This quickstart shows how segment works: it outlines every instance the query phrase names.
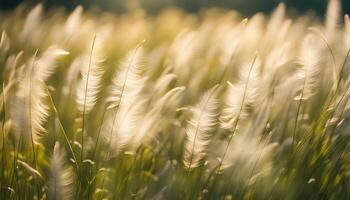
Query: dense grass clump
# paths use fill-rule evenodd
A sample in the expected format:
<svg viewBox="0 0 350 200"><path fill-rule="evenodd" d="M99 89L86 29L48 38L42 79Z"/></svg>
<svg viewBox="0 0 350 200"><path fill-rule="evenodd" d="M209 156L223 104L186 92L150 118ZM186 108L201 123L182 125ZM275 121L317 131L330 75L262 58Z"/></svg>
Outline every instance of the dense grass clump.
<svg viewBox="0 0 350 200"><path fill-rule="evenodd" d="M2 31L0 46L1 115L0 164L0 199L350 199L350 102L349 58L350 46L350 21L347 15L341 20L339 1L331 0L324 22L311 15L290 18L285 13L285 8L282 4L269 16L258 14L244 20L234 11L208 10L195 14L188 14L176 9L165 10L156 16L149 16L140 10L120 15L93 11L85 12L79 6L70 14L60 10L44 11L40 4L31 9L23 6L9 13L0 13L0 27Z"/></svg>

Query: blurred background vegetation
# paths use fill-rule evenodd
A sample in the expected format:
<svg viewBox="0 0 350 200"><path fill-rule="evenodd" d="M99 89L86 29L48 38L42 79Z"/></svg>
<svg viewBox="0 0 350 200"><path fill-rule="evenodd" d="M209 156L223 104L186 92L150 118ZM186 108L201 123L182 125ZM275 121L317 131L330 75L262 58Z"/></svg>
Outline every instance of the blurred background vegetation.
<svg viewBox="0 0 350 200"><path fill-rule="evenodd" d="M0 0L0 8L3 10L13 9L21 3L34 4L40 2L44 2L45 6L48 8L55 6L63 6L68 10L72 10L78 5L82 5L87 9L92 7L95 8L99 8L103 10L108 10L114 12L122 12L142 8L151 13L156 13L165 7L172 6L176 6L185 9L185 10L194 12L204 8L213 7L221 7L231 9L236 9L244 15L248 16L258 12L269 12L281 2L283 2L292 10L298 12L305 12L311 10L320 16L324 16L327 4L327 0L249 0L40 0ZM350 9L350 0L342 0L343 9L343 13L349 13Z"/></svg>

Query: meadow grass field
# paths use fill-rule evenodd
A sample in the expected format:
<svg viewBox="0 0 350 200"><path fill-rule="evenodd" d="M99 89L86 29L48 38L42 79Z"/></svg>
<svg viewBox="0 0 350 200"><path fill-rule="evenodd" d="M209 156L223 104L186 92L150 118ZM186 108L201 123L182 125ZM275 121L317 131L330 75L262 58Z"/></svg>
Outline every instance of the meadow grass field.
<svg viewBox="0 0 350 200"><path fill-rule="evenodd" d="M258 13L246 19L233 10L209 9L190 14L176 8L168 8L155 15L150 15L141 10L123 13L112 13L76 7L71 13L61 8L44 9L42 3L32 7L22 5L14 10L0 12L0 85L1 89L0 102L0 199L52 199L56 200L83 199L221 199L225 200L246 199L299 199L350 199L350 60L350 18L341 14L340 1L330 0L325 18L309 14L290 16L282 3L270 15Z"/></svg>

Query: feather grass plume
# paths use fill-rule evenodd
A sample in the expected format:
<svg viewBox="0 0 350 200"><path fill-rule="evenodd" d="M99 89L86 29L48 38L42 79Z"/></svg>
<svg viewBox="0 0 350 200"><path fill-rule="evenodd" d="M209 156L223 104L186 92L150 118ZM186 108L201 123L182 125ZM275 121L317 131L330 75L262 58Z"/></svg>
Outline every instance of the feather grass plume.
<svg viewBox="0 0 350 200"><path fill-rule="evenodd" d="M244 119L248 116L247 110L249 106L253 104L257 96L257 85L259 80L258 71L258 67L260 67L260 63L256 61L258 55L257 52L252 62L248 68L243 68L243 73L241 73L240 79L236 85L234 85L228 82L230 88L225 102L226 106L223 111L221 118L221 126L222 128L230 130L230 135L225 149L223 155L219 158L218 173L222 169L222 165L225 163L227 154L234 136L237 134L237 130L239 129L240 125L239 121Z"/></svg>
<svg viewBox="0 0 350 200"><path fill-rule="evenodd" d="M44 136L45 133L47 133L46 129L44 126L44 124L49 114L49 111L47 106L45 102L45 97L46 99L47 95L43 87L43 82L38 81L37 83L31 82L33 83L29 83L30 89L30 91L28 95L26 104L28 105L28 123L29 129L32 135L33 139L35 143L39 143L40 139Z"/></svg>
<svg viewBox="0 0 350 200"><path fill-rule="evenodd" d="M225 160L222 164L220 170L226 169L235 165L240 167L239 175L249 175L249 173L254 173L255 170L262 172L263 170L258 168L262 168L264 164L271 162L271 155L273 150L277 145L276 143L272 143L268 144L266 141L261 142L261 138L254 136L246 134L242 134L236 136L229 148L228 152L230 152Z"/></svg>
<svg viewBox="0 0 350 200"><path fill-rule="evenodd" d="M347 13L344 17L344 29L345 27L344 36L344 40L347 48L348 47L350 46L350 19L348 14Z"/></svg>
<svg viewBox="0 0 350 200"><path fill-rule="evenodd" d="M343 26L339 20L341 13L338 0L326 0L331 3L325 21L316 14L294 15L281 3L272 14L258 13L246 19L235 10L207 9L199 13L188 13L172 7L152 16L142 11L126 12L119 15L101 10L89 9L85 10L80 6L68 11L54 8L46 9L40 4L32 10L28 3L13 11L0 12L0 67L0 80L3 86L0 102L1 129L0 134L0 199L210 199L349 199L350 189L350 151L350 82L350 18L345 16ZM150 41L148 45L135 45L144 37ZM225 84L225 90L218 89L213 83ZM92 31L98 31L98 40L93 38ZM253 59L256 50L260 53ZM111 68L111 63L120 63Z"/></svg>
<svg viewBox="0 0 350 200"><path fill-rule="evenodd" d="M92 46L89 53L87 53L82 57L81 78L78 84L77 88L77 92L76 101L78 106L78 110L84 115L90 112L93 108L96 103L98 94L100 90L101 83L101 79L103 74L103 65L102 65L105 60L103 53L103 49L102 45L99 40L95 36L92 43Z"/></svg>
<svg viewBox="0 0 350 200"><path fill-rule="evenodd" d="M326 35L329 37L334 37L334 33L338 27L340 21L341 15L341 5L339 1L340 0L329 0L328 3L326 15L325 27L326 31Z"/></svg>
<svg viewBox="0 0 350 200"><path fill-rule="evenodd" d="M164 116L163 111L170 107L172 107L173 108L178 102L182 93L185 91L185 87L177 87L172 89L165 94L154 103L158 106L156 106L146 113L138 126L138 130L136 134L133 138L133 145L135 150L141 143L146 143L152 139L153 139L157 132L161 131L162 123L166 117L170 117L168 116Z"/></svg>
<svg viewBox="0 0 350 200"><path fill-rule="evenodd" d="M189 171L199 166L206 154L206 150L210 142L211 134L217 124L217 118L219 114L218 110L219 106L217 95L219 85L216 85L202 96L198 103L195 107L191 109L193 115L188 122L186 129L186 133L187 137L185 144L185 152L183 162L185 166Z"/></svg>
<svg viewBox="0 0 350 200"><path fill-rule="evenodd" d="M42 133L46 132L45 128L42 126L48 115L48 109L45 102L45 99L47 95L44 87L44 83L54 72L56 68L56 64L57 60L60 56L68 55L68 52L56 47L51 47L42 54L37 61L35 61L36 57L33 57L33 64L28 68L29 72L28 71L29 76L26 85L24 86L25 90L29 92L28 97L28 102L30 110L30 118L31 130L36 143L42 137Z"/></svg>
<svg viewBox="0 0 350 200"><path fill-rule="evenodd" d="M0 59L3 59L4 54L7 53L8 49L9 51L10 46L10 42L8 37L5 31L3 31L1 35L0 42Z"/></svg>
<svg viewBox="0 0 350 200"><path fill-rule="evenodd" d="M74 175L72 167L65 165L65 154L60 148L60 146L58 142L56 142L54 148L53 153L50 164L49 190L48 195L49 199L61 200L66 199L64 200L74 199L74 189L75 175Z"/></svg>
<svg viewBox="0 0 350 200"><path fill-rule="evenodd" d="M122 63L117 73L114 77L111 87L111 93L107 100L109 104L108 109L110 109L106 122L104 124L104 137L112 149L118 151L126 146L136 131L135 129L139 121L142 117L142 114L146 103L145 99L141 97L141 92L145 84L146 79L143 75L144 67L142 63L143 56L142 47L143 42L130 52Z"/></svg>
<svg viewBox="0 0 350 200"><path fill-rule="evenodd" d="M75 94L76 87L79 80L78 79L81 65L81 61L78 57L78 59L76 59L70 64L65 80L64 84L62 88L62 92L64 96Z"/></svg>
<svg viewBox="0 0 350 200"><path fill-rule="evenodd" d="M259 61L256 61L257 57L255 57L252 64L245 66L240 73L239 80L234 84L228 82L229 88L226 96L225 103L226 107L223 109L223 113L221 117L221 126L225 129L229 129L231 130L236 128L234 124L239 120L245 118L247 115L247 111L248 107L252 105L257 97L259 78L259 74L258 72L260 65Z"/></svg>
<svg viewBox="0 0 350 200"><path fill-rule="evenodd" d="M77 6L74 10L69 16L66 21L64 27L64 31L67 38L69 38L73 36L75 31L76 31L77 27L80 26L81 20L82 20L81 17L83 11L83 7L81 6Z"/></svg>
<svg viewBox="0 0 350 200"><path fill-rule="evenodd" d="M17 108L13 114L17 127L21 130L26 132L29 131L34 144L35 143L40 143L40 139L43 137L47 130L44 128L44 124L49 114L48 112L48 108L45 102L45 99L47 95L44 87L44 83L54 72L56 68L56 64L57 60L60 56L66 55L69 53L57 47L52 47L45 51L42 56L38 57L37 58L36 53L31 60L26 64L20 77L19 76L20 84L20 89L17 93L18 98L14 103ZM27 109L27 116L23 118L22 111ZM18 110L18 108L22 108L22 110Z"/></svg>
<svg viewBox="0 0 350 200"><path fill-rule="evenodd" d="M35 169L25 162L20 160L17 160L17 163L22 167L33 177L37 179L43 179L43 177L40 172Z"/></svg>
<svg viewBox="0 0 350 200"><path fill-rule="evenodd" d="M92 110L96 103L98 95L100 91L101 84L101 80L103 75L103 67L102 65L105 60L103 53L103 47L100 41L96 39L96 34L93 39L91 47L90 52L85 54L82 59L82 63L83 65L81 69L81 73L82 77L78 84L77 88L77 92L76 101L78 106L78 110L82 113L82 124L81 147L80 161L83 162L84 152L84 147L85 121L86 115Z"/></svg>
<svg viewBox="0 0 350 200"><path fill-rule="evenodd" d="M43 5L41 4L39 4L33 8L29 13L26 18L23 29L19 36L21 41L24 43L29 43L27 42L33 43L37 42L38 36L39 36L38 33L40 32L40 28L43 11Z"/></svg>
<svg viewBox="0 0 350 200"><path fill-rule="evenodd" d="M58 59L63 56L69 55L69 52L66 51L56 46L51 46L40 56L36 63L36 65L34 71L33 71L35 78L43 81L47 81L47 80L56 70L58 63Z"/></svg>
<svg viewBox="0 0 350 200"><path fill-rule="evenodd" d="M301 90L297 97L295 97L295 100L305 100L309 98L314 94L317 84L318 76L320 72L320 53L314 37L315 36L309 35L304 39L304 40L301 48L299 60L301 67L297 72L297 75L300 80L302 80L302 86Z"/></svg>
<svg viewBox="0 0 350 200"><path fill-rule="evenodd" d="M39 58L36 62L34 61L35 57L33 59L33 65L29 69L30 71L28 72L29 76L27 80L28 81L24 87L29 93L27 97L29 106L29 116L31 131L33 135L33 139L37 144L40 138L41 139L43 135L46 131L43 125L48 115L48 109L44 99L47 97L46 91L44 87L44 83L54 72L56 68L56 63L59 56L67 55L69 53L65 51L56 47L51 47L41 56Z"/></svg>
<svg viewBox="0 0 350 200"><path fill-rule="evenodd" d="M117 108L121 104L129 102L140 93L141 89L145 82L145 78L142 75L146 66L142 62L143 56L142 41L133 51L129 52L126 58L122 63L119 70L117 72L112 81L113 81L110 94L107 100L109 104L108 109Z"/></svg>
<svg viewBox="0 0 350 200"><path fill-rule="evenodd" d="M268 39L275 39L276 31L280 30L282 24L285 18L286 10L285 4L281 2L271 15L269 22L267 26L267 33L270 38Z"/></svg>

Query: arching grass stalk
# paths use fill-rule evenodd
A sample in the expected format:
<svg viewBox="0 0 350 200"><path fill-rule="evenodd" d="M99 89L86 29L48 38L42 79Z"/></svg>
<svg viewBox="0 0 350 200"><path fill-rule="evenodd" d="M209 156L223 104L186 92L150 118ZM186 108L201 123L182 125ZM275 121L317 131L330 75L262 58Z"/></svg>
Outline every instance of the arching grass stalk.
<svg viewBox="0 0 350 200"><path fill-rule="evenodd" d="M321 123L322 120L325 120L325 117L328 117L328 119L332 119L334 115L334 114L338 109L342 101L348 102L349 98L348 97L345 101L344 99L348 93L350 88L350 87L349 83L347 86L347 90L343 93L339 101L335 106L333 113L329 114L329 116L327 116L327 113L323 114L319 120L315 122L316 124ZM336 125L335 125L331 131L329 138L331 138L327 140L326 139L327 143L322 145L326 145L330 146L332 142L332 140L331 140L336 128ZM345 147L342 151L341 149L340 156L336 159L335 163L338 163L346 150L346 148ZM322 140L325 140L327 127L325 125L321 136ZM334 148L330 148L329 152L328 152L327 156L329 156L336 151L336 145ZM339 117L336 124L338 124L344 113L344 107ZM317 169L313 170L309 176L309 177L313 177L314 173L316 173ZM333 171L334 176L337 175L340 170L340 168L339 168L335 171ZM318 160L321 156L322 155L318 155ZM301 140L305 142L307 141L305 140ZM303 137L303 138L304 139L306 136Z"/></svg>
<svg viewBox="0 0 350 200"><path fill-rule="evenodd" d="M30 133L32 149L33 157L33 165L36 170L36 160L35 147L33 135L32 124L32 113L31 115L32 109L32 92L31 94L32 86L32 76L34 68L35 62L39 49L37 49L34 54L32 63L29 70L29 78L28 101L28 118L29 120L28 127L29 125L28 129Z"/></svg>
<svg viewBox="0 0 350 200"><path fill-rule="evenodd" d="M46 84L44 84L48 95L50 100L51 105L56 116L57 121L59 125L59 127L69 148L71 154L72 154L74 161L74 165L76 169L77 170L78 170L77 159L74 152L72 147L70 143L65 130L63 126L59 117L59 114L57 110L51 95L49 90Z"/></svg>
<svg viewBox="0 0 350 200"><path fill-rule="evenodd" d="M252 168L251 172L250 172L247 180L250 181L250 180L253 176L255 169L257 165L260 160L261 157L266 146L269 143L273 133L272 132L268 132L267 134L267 138L266 138L261 151L259 154L257 159ZM273 107L272 104L274 97L274 88L272 88L271 96L269 97L267 101L268 101L268 106L270 111L271 111ZM267 120L263 131L261 132L263 133L267 130L269 122ZM260 139L260 140L258 144L259 146L263 140L264 139ZM255 188L256 182L255 182L253 186L253 190ZM275 78L274 78L273 83L275 80ZM244 192L245 192L244 190L243 194L244 196ZM246 190L246 188L243 189Z"/></svg>
<svg viewBox="0 0 350 200"><path fill-rule="evenodd" d="M294 146L296 139L296 134L298 125L298 121L301 108L302 104L302 101L304 96L304 92L306 84L306 78L305 78L303 83L303 87L301 92L300 97L298 104L297 111L295 119L294 127L293 129L292 144L293 144L292 147Z"/></svg>
<svg viewBox="0 0 350 200"><path fill-rule="evenodd" d="M210 99L215 93L218 88L219 85L216 85L212 90L202 107L200 113L197 125L196 124L196 128L193 141L191 152L190 159L188 167L188 171L190 171L193 160L195 146L199 129L201 125L200 123L203 116L204 111L207 106L208 103Z"/></svg>
<svg viewBox="0 0 350 200"><path fill-rule="evenodd" d="M345 58L340 71L339 74L339 78L337 83L336 90L334 93L329 96L325 106L323 106L321 114L322 115L323 115L322 113L326 113L329 108L332 104L332 103L336 97L338 92L340 88L340 83L342 79L342 76L341 76L343 72L348 59L350 55L350 47L349 50L347 52L346 58ZM350 88L350 84L346 84L348 85L344 88L347 88L345 93L343 93L338 103L336 104L332 114L331 114L330 118L334 117L333 116L333 115L338 108L338 105L339 107L341 101L342 101L349 90ZM306 134L304 134L302 138L302 141L306 136ZM334 131L335 130L331 131L331 136L332 136ZM325 134L326 129L324 129L323 134Z"/></svg>
<svg viewBox="0 0 350 200"><path fill-rule="evenodd" d="M106 157L106 161L108 161L110 158L110 154L112 143L112 138L115 125L116 121L119 111L120 106L123 100L123 96L125 88L127 82L130 69L131 65L132 64L135 57L137 53L137 52L142 46L145 42L145 40L144 40L140 43L139 43L135 49L133 54L129 62L128 68L127 69L126 74L121 91L120 95L120 99L118 104L116 108L114 109L116 109L115 113L113 117L112 127L111 128L109 142L108 149ZM118 128L117 126L117 128L116 131ZM119 125L118 123L117 125Z"/></svg>
<svg viewBox="0 0 350 200"><path fill-rule="evenodd" d="M93 50L95 45L96 35L94 35L94 36L91 48L89 62L88 67L87 78L85 86L85 92L83 108L82 119L82 127L81 144L81 149L80 160L81 166L83 162L84 150L84 140L85 122L86 118L85 114L86 110L87 92L88 92L89 79L91 67L92 58Z"/></svg>
<svg viewBox="0 0 350 200"><path fill-rule="evenodd" d="M327 111L336 97L337 94L340 88L340 83L342 79L342 74L345 68L345 66L347 62L350 55L350 47L349 49L342 65L341 69L339 73L339 77L337 85L336 90L333 94L329 96L327 102L326 100L326 105L322 107L321 117L317 120L323 119L325 114L327 114ZM338 108L340 104L340 103L345 97L350 88L350 83L346 85L345 88L347 88L345 93L343 93L339 101L335 106L333 111L330 115L329 117L330 119L333 118L335 112ZM305 133L301 139L302 143L306 136L306 134ZM329 137L332 137L335 130L335 128L331 131L331 136ZM324 137L325 136L326 128L323 130L323 134L322 137Z"/></svg>
<svg viewBox="0 0 350 200"><path fill-rule="evenodd" d="M92 158L95 162L96 159L96 155L99 143L101 133L103 124L105 120L106 114L106 110L104 110L103 113L101 124L99 128L98 134L95 142L95 145Z"/></svg>
<svg viewBox="0 0 350 200"><path fill-rule="evenodd" d="M32 77L34 69L34 67L36 59L39 49L37 49L34 54L32 63L29 69L29 75L28 73L29 78L29 82L28 97L28 118L29 124L28 122L28 127L30 134L32 150L33 158L33 165L34 169L37 169L37 160L35 150L35 146L33 134L32 117ZM39 198L40 195L40 183L35 183L35 186L34 186L37 190L37 194Z"/></svg>
<svg viewBox="0 0 350 200"><path fill-rule="evenodd" d="M337 75L336 61L335 58L334 53L329 43L323 33L318 30L318 29L311 27L312 28L308 28L317 35L321 37L322 40L325 44L327 48L330 53L332 59L333 67L333 73L334 81L335 81L330 92L331 94L326 105L323 110L324 111L326 111L329 107L333 101L336 96L338 91L339 91L339 87L342 79L342 74L345 68L348 58L350 54L350 48L348 49L346 57L339 72L339 75ZM332 91L334 91L333 95L332 92Z"/></svg>
<svg viewBox="0 0 350 200"><path fill-rule="evenodd" d="M2 106L3 115L2 128L2 156L1 161L2 159L1 166L1 176L0 191L6 186L4 186L5 184L4 179L4 175L6 168L6 160L7 160L5 152L6 152L5 141L5 128L6 118L5 101L5 91L4 82L2 85L2 97L3 101ZM2 196L6 194L6 192L3 192L1 193L2 198L5 198Z"/></svg>
<svg viewBox="0 0 350 200"><path fill-rule="evenodd" d="M251 74L252 71L258 56L258 52L256 52L250 67L248 74L247 79L244 85L243 99L242 100L239 111L234 124L232 133L231 133L228 141L223 155L218 165L214 168L212 172L209 176L206 183L205 184L206 187L209 187L209 183L211 178L213 177L213 181L211 184L211 186L215 185L216 182L218 178L219 173L221 173L221 168L228 151L230 145L236 133L236 130L240 120L240 116L244 106L247 93L248 86ZM212 192L210 189L208 196L210 196Z"/></svg>
<svg viewBox="0 0 350 200"><path fill-rule="evenodd" d="M92 156L92 160L96 163L97 163L96 160L96 155L99 143L99 141L102 129L103 124L105 120L106 113L106 109L104 109L102 119L101 124L99 128L98 134L96 139L94 148ZM91 187L93 180L94 182L94 177L92 177L92 171L93 171L90 167L90 171L89 171L91 179L90 179L87 191L87 195L88 195L87 199L90 199ZM97 170L98 166L95 166L96 171ZM96 175L94 176L98 175L97 174L95 170Z"/></svg>
<svg viewBox="0 0 350 200"><path fill-rule="evenodd" d="M272 132L270 132L265 140L264 144L263 145L262 149L258 156L258 157L253 166L250 173L249 174L247 181L248 181L249 184L249 182L252 178L254 174L254 172L260 160L264 150L266 146L269 143L272 136ZM252 187L254 192L256 185L256 181L255 181ZM247 188L247 187L245 187L244 190L245 192ZM258 145L260 145L260 142L263 140L260 140ZM243 193L244 196L244 191Z"/></svg>
<svg viewBox="0 0 350 200"><path fill-rule="evenodd" d="M326 38L318 29L311 27L308 29L313 32L321 38L330 53L333 68L332 72L334 81L334 84L333 84L330 92L332 93L334 90L334 94L331 94L330 98L326 107L324 108L327 110L331 103L334 99L338 91L341 79L341 74L343 71L346 62L350 52L350 49L348 52L345 60L340 71L338 77L336 63L334 53L329 43ZM304 78L304 82L303 87L298 106L297 111L294 127L293 134L293 144L295 143L298 121L299 116L301 107L302 105L302 101L304 93L305 83L306 85L306 81Z"/></svg>
<svg viewBox="0 0 350 200"><path fill-rule="evenodd" d="M317 29L313 27L311 27L308 29L320 36L322 40L325 44L330 53L332 62L333 64L333 77L336 82L334 83L338 83L339 78L337 74L337 71L335 58L334 53L331 47L330 46L330 45L323 33L321 32ZM336 86L332 86L336 88L339 85L334 85Z"/></svg>
<svg viewBox="0 0 350 200"><path fill-rule="evenodd" d="M240 106L239 113L238 111L237 119L236 119L234 124L232 133L230 136L228 141L223 155L218 166L218 171L220 171L224 160L228 151L228 149L231 143L234 136L235 136L236 130L240 120L240 116L244 106L247 93L248 86L252 70L255 64L256 60L258 56L258 53L256 53L250 67L247 79L245 84L243 96L242 102Z"/></svg>
<svg viewBox="0 0 350 200"><path fill-rule="evenodd" d="M113 117L112 127L111 128L109 141L109 145L108 145L106 157L105 156L104 162L108 162L110 160L110 156L112 147L112 138L114 130L114 128L119 111L119 109L123 99L123 96L126 84L128 79L128 75L130 70L131 65L137 53L137 52L142 46L145 42L145 40L142 41L142 42L137 45L131 58L129 61L128 68L127 66L126 76L123 83L120 95L120 99L119 102L116 107L115 113ZM105 177L103 177L102 182L102 190L104 187L105 181ZM100 199L100 193L97 198L98 199ZM99 135L100 135L101 131L100 130ZM96 147L97 149L97 146Z"/></svg>

